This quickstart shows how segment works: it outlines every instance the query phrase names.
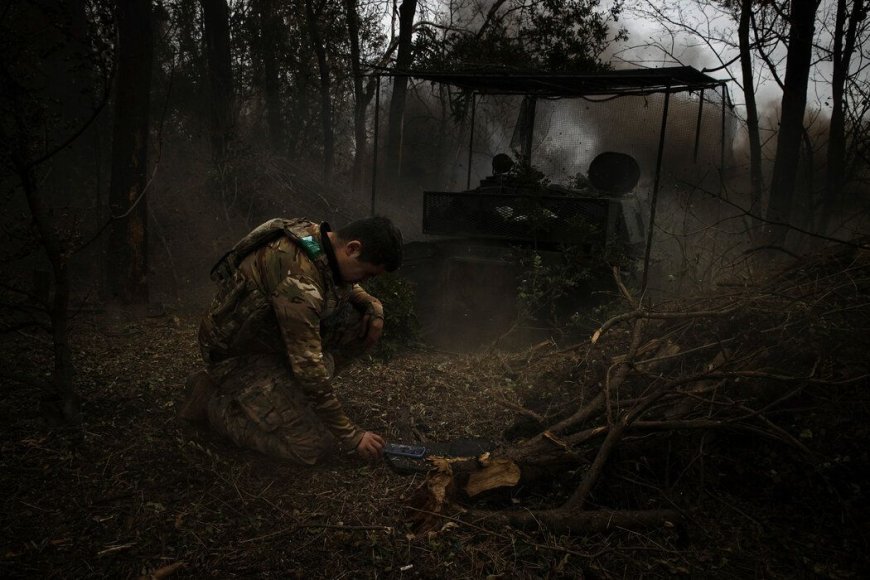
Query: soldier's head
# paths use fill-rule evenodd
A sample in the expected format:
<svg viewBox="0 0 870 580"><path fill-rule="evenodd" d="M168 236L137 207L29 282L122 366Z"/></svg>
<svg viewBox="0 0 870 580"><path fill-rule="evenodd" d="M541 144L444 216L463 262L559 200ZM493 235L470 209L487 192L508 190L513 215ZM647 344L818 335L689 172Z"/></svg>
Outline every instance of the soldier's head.
<svg viewBox="0 0 870 580"><path fill-rule="evenodd" d="M335 232L332 241L339 269L345 282L360 282L388 271L395 271L402 263L402 233L388 218L377 216L353 222Z"/></svg>

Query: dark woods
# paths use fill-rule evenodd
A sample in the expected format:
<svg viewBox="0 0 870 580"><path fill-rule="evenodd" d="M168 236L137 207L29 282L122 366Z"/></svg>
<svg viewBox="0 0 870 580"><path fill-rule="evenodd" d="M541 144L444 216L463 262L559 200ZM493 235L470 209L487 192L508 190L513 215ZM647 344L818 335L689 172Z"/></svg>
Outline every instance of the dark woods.
<svg viewBox="0 0 870 580"><path fill-rule="evenodd" d="M508 0L0 0L0 424L0 484L0 575L263 576L418 574L422 577L853 577L867 567L866 452L870 262L867 239L870 90L867 0L686 1ZM193 434L175 418L185 376L200 366L196 322L212 295L208 270L248 229L274 216L321 218L336 227L376 210L392 217L412 243L421 240L422 191L460 191L496 147L541 151L541 167L517 164L511 176L538 193L552 184L542 165L571 167L572 196L589 181L578 159L632 140L642 181L652 173L660 135L666 138L662 193L650 245L650 284L639 284L629 255L615 267L584 246L556 248L545 262L535 248L515 270L486 269L509 253L446 264L450 278L427 271L433 318L444 318L451 353L418 344L418 302L410 288L413 257L371 293L392 299L385 324L404 327L399 355L354 366L335 383L354 415L390 440L426 444L477 437L500 443L489 455L427 463L412 484L380 464L298 469ZM551 102L475 102L467 92L396 73L409 70L466 72L586 72L689 64L726 83L728 91L671 95L669 121L660 121L663 94L583 100L552 124L545 147L518 120L537 108L544 125ZM467 353L461 341L485 326L484 306L510 331ZM726 167L702 174L695 132L710 141ZM637 202L637 230L651 207L644 184L616 202ZM449 326L468 313L443 298L452 283L457 304L476 285L466 328ZM514 331L537 344L520 352L499 341ZM472 126L477 127L475 161L466 149ZM645 31L630 38L629 9ZM529 215L495 206L502 219ZM512 294L516 309L502 307L502 294Z"/></svg>
<svg viewBox="0 0 870 580"><path fill-rule="evenodd" d="M446 8L410 0L395 4L346 0L282 0L72 1L5 1L0 10L0 73L2 77L2 182L5 210L3 264L8 270L2 304L5 331L38 326L51 334L56 356L50 385L41 385L57 418L74 419L77 413L71 383L74 373L67 336L70 310L97 303L146 313L149 303L188 298L200 262L213 259L218 247L260 218L290 212L344 219L366 215L372 183L372 158L380 153L380 189L398 193L407 138L403 133L410 86L408 77L385 77L380 83L370 74L388 67L404 70L427 65L451 68L510 67L576 70L599 67L598 55L621 30L608 35L608 25L619 11L601 12L594 2L530 2L495 2L484 15L474 3ZM427 157L430 168L446 163L450 125L441 121L439 136L415 155ZM374 150L375 97L382 105L380 152ZM454 96L442 91L440 108L445 122L454 104ZM458 24L448 27L437 24L451 19Z"/></svg>

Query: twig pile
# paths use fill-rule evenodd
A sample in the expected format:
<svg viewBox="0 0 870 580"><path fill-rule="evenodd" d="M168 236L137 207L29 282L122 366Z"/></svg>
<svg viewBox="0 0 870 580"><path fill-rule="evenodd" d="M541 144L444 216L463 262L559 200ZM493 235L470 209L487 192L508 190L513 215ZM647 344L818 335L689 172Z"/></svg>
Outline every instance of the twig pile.
<svg viewBox="0 0 870 580"><path fill-rule="evenodd" d="M809 389L821 387L827 392L867 385L870 372L867 358L870 322L870 251L848 246L803 260L767 280L731 286L713 295L651 307L630 293L614 269L615 280L629 309L604 322L588 343L515 361L529 379L546 364L561 362L583 384L585 396L542 417L533 409L522 414L541 419L535 435L501 451L496 458L483 457L439 467L428 488L441 492L446 471L456 494L476 495L481 492L479 482L469 494L470 481L492 480L492 487L511 487L579 468L583 475L557 508L473 513L490 521L522 527L545 525L550 529L592 532L617 527L637 528L652 525L673 525L681 519L676 510L590 510L591 498L615 452L639 434L721 430L737 431L780 442L811 465L823 459L794 433L770 417ZM513 463L522 474L512 482L502 477L480 475L496 469L505 473L505 460ZM433 524L431 519L423 522L424 528ZM617 332L625 324L629 332Z"/></svg>

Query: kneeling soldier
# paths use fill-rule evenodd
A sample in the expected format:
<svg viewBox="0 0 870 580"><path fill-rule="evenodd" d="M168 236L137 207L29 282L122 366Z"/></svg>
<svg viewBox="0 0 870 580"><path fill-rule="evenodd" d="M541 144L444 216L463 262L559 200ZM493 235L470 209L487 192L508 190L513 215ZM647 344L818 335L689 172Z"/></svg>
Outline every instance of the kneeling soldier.
<svg viewBox="0 0 870 580"><path fill-rule="evenodd" d="M346 415L329 383L341 366L379 341L384 325L382 304L359 286L359 282L399 267L402 257L402 235L387 218L375 217L356 221L333 233L327 223L319 224L301 219L273 219L252 231L218 262L211 275L220 288L199 328L200 350L208 371L192 376L192 395L180 415L189 420L206 417L211 426L241 446L304 464L315 464L336 447L336 440L344 449L355 450L364 460L380 457L385 441L376 433L359 429Z"/></svg>

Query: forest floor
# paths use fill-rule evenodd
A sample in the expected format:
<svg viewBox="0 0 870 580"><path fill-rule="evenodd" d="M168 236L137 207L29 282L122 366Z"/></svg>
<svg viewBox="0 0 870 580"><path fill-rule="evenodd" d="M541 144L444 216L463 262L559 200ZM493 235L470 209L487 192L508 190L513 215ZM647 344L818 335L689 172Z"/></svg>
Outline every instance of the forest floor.
<svg viewBox="0 0 870 580"><path fill-rule="evenodd" d="M434 531L416 535L407 501L423 477L399 475L382 463L368 465L352 457L339 457L319 467L303 468L268 459L186 426L176 419L186 375L199 367L194 317L169 315L126 323L79 316L73 337L79 392L83 397L83 423L77 428L49 430L41 419L36 395L26 387L6 384L0 407L2 450L0 457L0 577L79 578L83 577L478 578L620 578L690 576L708 578L854 578L870 576L868 508L868 396L857 391L816 403L796 402L802 421L784 425L829 457L823 465L809 466L774 444L743 436L674 435L666 445L645 445L642 437L614 458L593 499L595 505L636 509L659 507L680 510L688 524L639 532L621 529L595 534L554 534L545 530L496 529L464 515L458 504ZM364 360L351 367L335 386L351 417L391 439L404 439L409 432L433 442L475 436L499 441L516 416L510 407L572 396L562 358L533 361L534 353L449 354L427 350L408 350L387 361ZM50 345L34 335L19 335L3 341L3 367L48 375ZM560 502L577 478L568 472L563 481L479 500L489 508L518 509ZM529 372L510 371L518 356Z"/></svg>

